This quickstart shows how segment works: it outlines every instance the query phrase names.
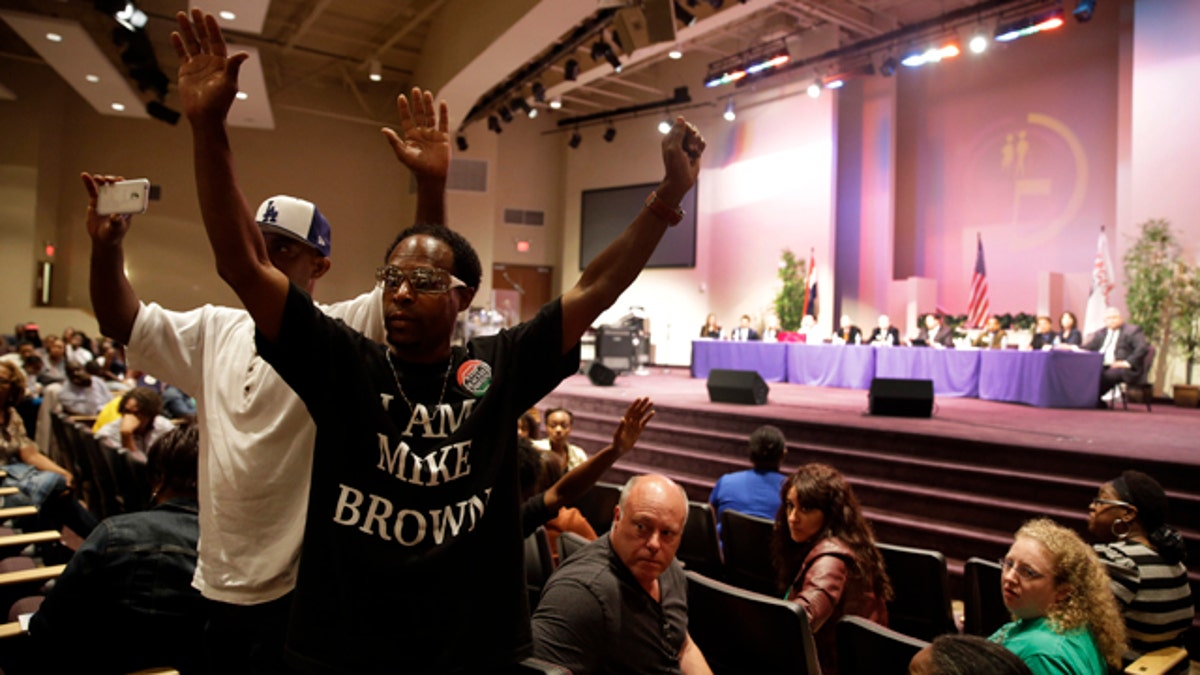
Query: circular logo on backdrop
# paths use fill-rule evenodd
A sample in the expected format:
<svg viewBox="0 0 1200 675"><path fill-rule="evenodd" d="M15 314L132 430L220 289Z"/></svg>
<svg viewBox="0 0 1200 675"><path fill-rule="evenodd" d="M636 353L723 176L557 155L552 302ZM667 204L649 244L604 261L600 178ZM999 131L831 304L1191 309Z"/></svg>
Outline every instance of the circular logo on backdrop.
<svg viewBox="0 0 1200 675"><path fill-rule="evenodd" d="M457 381L460 386L477 398L485 394L490 385L492 374L491 366L481 360L473 359L462 363L457 371Z"/></svg>

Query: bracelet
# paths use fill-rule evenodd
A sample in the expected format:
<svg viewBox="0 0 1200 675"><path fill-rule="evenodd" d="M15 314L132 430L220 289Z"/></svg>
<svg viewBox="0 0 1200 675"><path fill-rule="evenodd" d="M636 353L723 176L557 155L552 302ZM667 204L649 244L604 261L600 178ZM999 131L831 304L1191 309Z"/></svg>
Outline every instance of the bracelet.
<svg viewBox="0 0 1200 675"><path fill-rule="evenodd" d="M670 226L675 226L681 221L685 214L684 210L678 206L672 207L659 198L656 191L652 191L647 198L645 202L645 207L649 209L651 213L667 223Z"/></svg>

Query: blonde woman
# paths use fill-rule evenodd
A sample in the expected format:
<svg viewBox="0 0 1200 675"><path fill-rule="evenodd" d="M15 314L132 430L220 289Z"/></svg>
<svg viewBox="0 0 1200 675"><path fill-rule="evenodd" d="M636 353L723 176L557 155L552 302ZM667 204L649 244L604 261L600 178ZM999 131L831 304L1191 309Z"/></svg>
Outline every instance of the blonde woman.
<svg viewBox="0 0 1200 675"><path fill-rule="evenodd" d="M1016 619L1002 627L989 639L1006 647L1023 659L1034 675L1106 675L1109 666L1120 669L1122 655L1126 650L1124 625L1109 586L1108 577L1094 552L1076 533L1047 519L1035 519L1024 524L1016 533L1014 542L1001 563L1003 568L1001 588L1005 605Z"/></svg>

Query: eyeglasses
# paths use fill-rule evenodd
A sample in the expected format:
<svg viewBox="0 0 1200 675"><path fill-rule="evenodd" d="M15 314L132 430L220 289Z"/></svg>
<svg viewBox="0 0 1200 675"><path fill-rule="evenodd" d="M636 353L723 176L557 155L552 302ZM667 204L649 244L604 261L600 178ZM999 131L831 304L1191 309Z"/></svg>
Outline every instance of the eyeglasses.
<svg viewBox="0 0 1200 675"><path fill-rule="evenodd" d="M1135 506L1125 501L1102 498L1097 497L1091 501L1091 505L1118 506L1129 508L1136 508Z"/></svg>
<svg viewBox="0 0 1200 675"><path fill-rule="evenodd" d="M1002 558L998 561L1004 572L1014 568L1019 578L1025 581L1034 581L1045 577L1046 575L1037 571L1025 564L1016 562L1009 558Z"/></svg>
<svg viewBox="0 0 1200 675"><path fill-rule="evenodd" d="M388 292L396 292L406 281L411 290L417 293L439 294L445 293L454 288L467 287L466 283L444 270L433 268L417 268L406 270L390 265L378 267L375 273L376 282L383 285Z"/></svg>

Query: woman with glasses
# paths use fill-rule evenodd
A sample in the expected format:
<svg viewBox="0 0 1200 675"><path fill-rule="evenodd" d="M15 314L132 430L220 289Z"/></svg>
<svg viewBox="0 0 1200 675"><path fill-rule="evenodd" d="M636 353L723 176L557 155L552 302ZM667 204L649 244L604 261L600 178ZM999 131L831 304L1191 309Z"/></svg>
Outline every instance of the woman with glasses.
<svg viewBox="0 0 1200 675"><path fill-rule="evenodd" d="M1004 646L1024 660L1034 675L1106 675L1109 666L1119 669L1125 648L1125 632L1116 603L1108 587L1108 578L1101 564L1092 551L1074 532L1047 519L1035 519L1026 523L1019 529L1007 554L1000 562L1003 568L1001 586L1003 601L1015 620L1000 628L990 639Z"/></svg>
<svg viewBox="0 0 1200 675"><path fill-rule="evenodd" d="M23 421L15 406L25 397L26 381L23 370L10 362L0 360L0 464L8 474L3 480L4 487L16 487L20 490L18 494L3 498L6 506L30 505L40 506L50 494L63 491L73 483L73 475L37 450L34 442L27 435Z"/></svg>
<svg viewBox="0 0 1200 675"><path fill-rule="evenodd" d="M871 529L851 488L839 472L825 464L806 464L784 482L781 492L782 505L776 515L772 552L781 587L787 586L786 599L797 603L804 609L815 640L821 671L826 675L837 675L835 628L840 618L851 614L887 626L886 602L892 597L892 589Z"/></svg>
<svg viewBox="0 0 1200 675"><path fill-rule="evenodd" d="M1124 619L1131 649L1140 654L1168 646L1183 646L1183 634L1193 621L1194 607L1185 564L1186 551L1181 535L1165 523L1169 514L1167 498L1162 488L1152 477L1137 471L1125 471L1117 478L1100 486L1097 496L1091 503L1088 515L1088 530L1097 542L1095 549L1106 566L1110 579L1110 587L1118 602Z"/></svg>

